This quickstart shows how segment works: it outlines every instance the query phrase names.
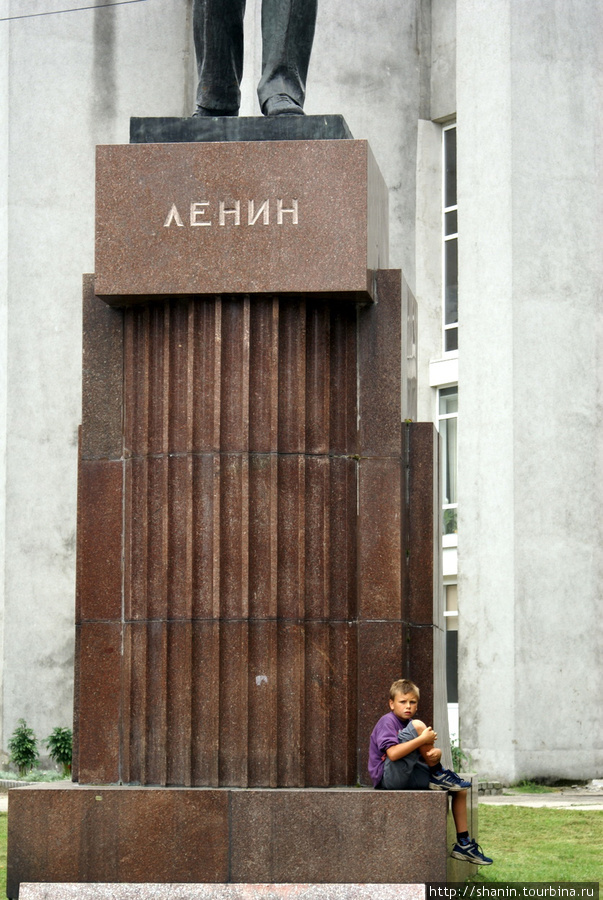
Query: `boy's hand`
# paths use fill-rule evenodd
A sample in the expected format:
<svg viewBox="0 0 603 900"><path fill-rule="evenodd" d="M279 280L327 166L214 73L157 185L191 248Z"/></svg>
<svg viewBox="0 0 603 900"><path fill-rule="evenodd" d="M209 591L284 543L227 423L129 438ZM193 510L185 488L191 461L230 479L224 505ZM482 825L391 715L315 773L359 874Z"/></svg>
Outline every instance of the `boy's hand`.
<svg viewBox="0 0 603 900"><path fill-rule="evenodd" d="M437 733L433 730L431 726L427 726L424 730L420 736L423 744L434 744L437 738Z"/></svg>

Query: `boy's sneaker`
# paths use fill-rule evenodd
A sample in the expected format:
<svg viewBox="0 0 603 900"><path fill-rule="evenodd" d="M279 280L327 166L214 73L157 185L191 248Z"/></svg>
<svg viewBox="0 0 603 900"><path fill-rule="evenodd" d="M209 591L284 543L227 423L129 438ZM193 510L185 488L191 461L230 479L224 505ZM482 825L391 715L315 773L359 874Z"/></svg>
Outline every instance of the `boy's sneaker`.
<svg viewBox="0 0 603 900"><path fill-rule="evenodd" d="M493 860L485 856L482 852L478 844L473 840L463 843L456 843L450 855L456 859L465 861L479 865L491 865Z"/></svg>
<svg viewBox="0 0 603 900"><path fill-rule="evenodd" d="M433 790L441 790L454 792L470 788L472 782L461 779L454 771L443 769L436 773L430 774L430 781L429 788Z"/></svg>

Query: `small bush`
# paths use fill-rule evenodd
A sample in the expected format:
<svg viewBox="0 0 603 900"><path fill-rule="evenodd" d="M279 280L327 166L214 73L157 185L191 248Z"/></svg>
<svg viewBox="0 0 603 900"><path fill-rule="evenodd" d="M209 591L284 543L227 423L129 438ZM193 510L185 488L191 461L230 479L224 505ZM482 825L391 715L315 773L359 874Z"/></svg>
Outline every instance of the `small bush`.
<svg viewBox="0 0 603 900"><path fill-rule="evenodd" d="M10 759L16 766L20 775L25 775L35 767L38 763L39 755L37 747L38 742L32 729L28 727L24 719L18 719L18 724L8 742L8 748L10 752Z"/></svg>
<svg viewBox="0 0 603 900"><path fill-rule="evenodd" d="M72 757L72 730L66 727L55 727L48 738L44 742L48 748L50 757L54 762L62 767L63 776L67 776L71 773Z"/></svg>
<svg viewBox="0 0 603 900"><path fill-rule="evenodd" d="M453 764L453 768L455 772L466 771L471 765L471 758L469 754L462 750L460 743L456 738L451 741L451 752Z"/></svg>

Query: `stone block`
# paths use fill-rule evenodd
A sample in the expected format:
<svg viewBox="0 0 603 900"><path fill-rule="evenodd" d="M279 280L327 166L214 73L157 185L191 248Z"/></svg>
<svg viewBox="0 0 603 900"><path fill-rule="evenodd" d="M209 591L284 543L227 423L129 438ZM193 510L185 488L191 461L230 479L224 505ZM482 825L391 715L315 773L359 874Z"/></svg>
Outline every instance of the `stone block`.
<svg viewBox="0 0 603 900"><path fill-rule="evenodd" d="M375 884L445 882L447 867L447 795L435 792L377 792L355 788L318 790L262 789L253 790L61 785L26 786L9 791L9 842L7 895L16 899L20 883L58 882L198 884L202 883L243 884L371 883ZM392 853L392 848L413 844L413 853Z"/></svg>
<svg viewBox="0 0 603 900"><path fill-rule="evenodd" d="M103 145L97 148L95 293L112 305L130 304L153 296L280 293L345 297L351 300L365 300L375 297L375 271L388 268L387 189L367 142L351 140L299 141Z"/></svg>

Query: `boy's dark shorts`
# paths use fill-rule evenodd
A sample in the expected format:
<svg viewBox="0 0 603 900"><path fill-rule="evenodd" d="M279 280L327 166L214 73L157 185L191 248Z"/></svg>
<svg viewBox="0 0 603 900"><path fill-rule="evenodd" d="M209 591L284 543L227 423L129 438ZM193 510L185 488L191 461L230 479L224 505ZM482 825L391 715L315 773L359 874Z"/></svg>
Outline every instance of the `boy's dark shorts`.
<svg viewBox="0 0 603 900"><path fill-rule="evenodd" d="M415 750L406 756L394 761L386 757L383 775L377 788L388 790L424 790L429 788L430 776L428 767L421 756L419 750ZM402 730L401 743L419 737L411 721Z"/></svg>

